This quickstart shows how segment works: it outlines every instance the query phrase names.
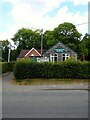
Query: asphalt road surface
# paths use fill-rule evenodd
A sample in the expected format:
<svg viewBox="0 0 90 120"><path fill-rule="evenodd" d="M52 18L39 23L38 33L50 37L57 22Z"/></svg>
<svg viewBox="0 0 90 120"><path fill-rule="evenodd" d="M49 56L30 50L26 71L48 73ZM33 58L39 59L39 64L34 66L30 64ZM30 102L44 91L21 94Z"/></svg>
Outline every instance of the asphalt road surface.
<svg viewBox="0 0 90 120"><path fill-rule="evenodd" d="M38 88L37 90L37 86L24 86L14 85L9 81L14 77L12 76L14 75L11 74L3 76L3 83L2 88L3 86L2 97L2 114L3 118L88 118L88 91L86 90L50 90L40 89Z"/></svg>

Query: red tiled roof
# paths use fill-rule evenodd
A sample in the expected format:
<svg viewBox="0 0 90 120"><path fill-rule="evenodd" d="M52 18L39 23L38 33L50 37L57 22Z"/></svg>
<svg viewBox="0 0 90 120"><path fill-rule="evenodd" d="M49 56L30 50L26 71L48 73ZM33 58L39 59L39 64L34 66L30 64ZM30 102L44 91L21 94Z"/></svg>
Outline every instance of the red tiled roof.
<svg viewBox="0 0 90 120"><path fill-rule="evenodd" d="M22 58L31 50L21 50L20 54L19 54L18 58ZM41 49L36 49L37 50L41 55ZM47 50L43 50L43 54L45 51Z"/></svg>
<svg viewBox="0 0 90 120"><path fill-rule="evenodd" d="M28 50L21 50L20 54L19 54L18 58L22 58L30 51Z"/></svg>

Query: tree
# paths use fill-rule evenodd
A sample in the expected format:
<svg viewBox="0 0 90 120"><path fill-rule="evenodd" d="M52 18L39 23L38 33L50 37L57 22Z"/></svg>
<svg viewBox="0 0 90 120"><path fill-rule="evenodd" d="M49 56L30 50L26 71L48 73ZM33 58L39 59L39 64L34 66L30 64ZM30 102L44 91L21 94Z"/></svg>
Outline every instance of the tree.
<svg viewBox="0 0 90 120"><path fill-rule="evenodd" d="M80 44L80 54L82 58L82 60L90 60L90 35L86 33L82 40Z"/></svg>
<svg viewBox="0 0 90 120"><path fill-rule="evenodd" d="M0 60L1 60L3 61L1 62L6 61L8 62L8 58L9 48L9 44L10 44L8 40L1 40L0 43ZM10 61L15 61L17 58L18 54L17 53L17 49L12 49L12 47L9 49L11 49L10 54Z"/></svg>
<svg viewBox="0 0 90 120"><path fill-rule="evenodd" d="M17 49L18 55L22 48L23 49L32 49L30 48L35 47L36 49L40 48L41 43L40 45L40 38L41 40L39 30L36 30L34 31L27 28L28 29L25 28L23 28L19 30L18 31L14 36L12 39L17 46Z"/></svg>
<svg viewBox="0 0 90 120"><path fill-rule="evenodd" d="M1 40L0 43L0 54L3 54L1 55L0 55L2 58L3 59L6 61L8 61L8 47L9 43L8 40Z"/></svg>
<svg viewBox="0 0 90 120"><path fill-rule="evenodd" d="M54 36L53 31L47 30L46 32L45 30L43 43L44 44L44 48L47 49L56 44L57 41L54 39Z"/></svg>
<svg viewBox="0 0 90 120"><path fill-rule="evenodd" d="M70 43L77 44L78 44L79 40L80 42L81 36L81 35L77 30L75 26L76 25L71 24L73 23L64 22L64 23L59 25L58 27L54 29L54 37L60 41L61 41L66 44Z"/></svg>
<svg viewBox="0 0 90 120"><path fill-rule="evenodd" d="M10 56L10 60L13 61L15 61L17 59L18 55L17 49L12 49L14 50L11 50Z"/></svg>
<svg viewBox="0 0 90 120"><path fill-rule="evenodd" d="M61 24L53 30L52 31L48 30L45 31L43 35L43 49L48 49L54 45L58 42L59 42L59 41L64 43L64 44L68 46L75 51L80 54L81 50L80 52L81 35L82 36L77 30L75 26L76 25L71 24L73 23L63 22L65 23ZM35 49L40 49L41 47L41 34L39 29L33 31L33 30L26 28L21 28L23 29L19 29L12 39L17 46L17 48L16 52L18 56L20 52L21 50L22 49L31 49L33 47L37 48Z"/></svg>

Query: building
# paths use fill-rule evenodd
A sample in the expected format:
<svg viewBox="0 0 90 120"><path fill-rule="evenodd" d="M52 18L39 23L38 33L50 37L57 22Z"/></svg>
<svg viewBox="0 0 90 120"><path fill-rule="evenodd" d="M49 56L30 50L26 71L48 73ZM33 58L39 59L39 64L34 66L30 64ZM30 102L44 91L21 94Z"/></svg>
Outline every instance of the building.
<svg viewBox="0 0 90 120"><path fill-rule="evenodd" d="M21 50L21 51L17 59L25 58L29 59L30 58L34 58L41 57L41 51L39 50L35 50L37 49L33 48L30 50Z"/></svg>
<svg viewBox="0 0 90 120"><path fill-rule="evenodd" d="M73 60L77 60L77 53L68 47L64 44L60 42L57 43L57 44L52 47L43 54L43 57L45 57L49 58L49 61L52 62L59 61L63 61L67 60L67 59L72 57Z"/></svg>
<svg viewBox="0 0 90 120"><path fill-rule="evenodd" d="M52 47L48 50L45 51L44 49L42 56L41 53L41 51L39 50L35 50L37 49L33 48L30 50L23 50L21 51L19 57L18 55L18 59L23 58L37 58L35 59L39 62L45 62L43 61L48 62L53 62L64 61L68 59L68 58L72 58L73 60L77 60L77 53L68 47L64 44L60 42L57 43L57 44Z"/></svg>

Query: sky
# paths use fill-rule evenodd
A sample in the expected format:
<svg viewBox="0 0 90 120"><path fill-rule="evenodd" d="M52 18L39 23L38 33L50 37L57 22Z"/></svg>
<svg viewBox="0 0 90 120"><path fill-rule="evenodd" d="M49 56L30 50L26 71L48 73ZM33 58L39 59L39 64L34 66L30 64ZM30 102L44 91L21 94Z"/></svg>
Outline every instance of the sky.
<svg viewBox="0 0 90 120"><path fill-rule="evenodd" d="M90 1L90 0L0 0L0 36L0 40L6 40L6 39L10 40L17 31L22 28L29 28L34 30L37 29L44 29L44 31L47 30L52 30L57 27L58 27L58 25L63 23L65 22L69 22L74 24L79 32L83 35L86 33L88 33L88 1Z"/></svg>

